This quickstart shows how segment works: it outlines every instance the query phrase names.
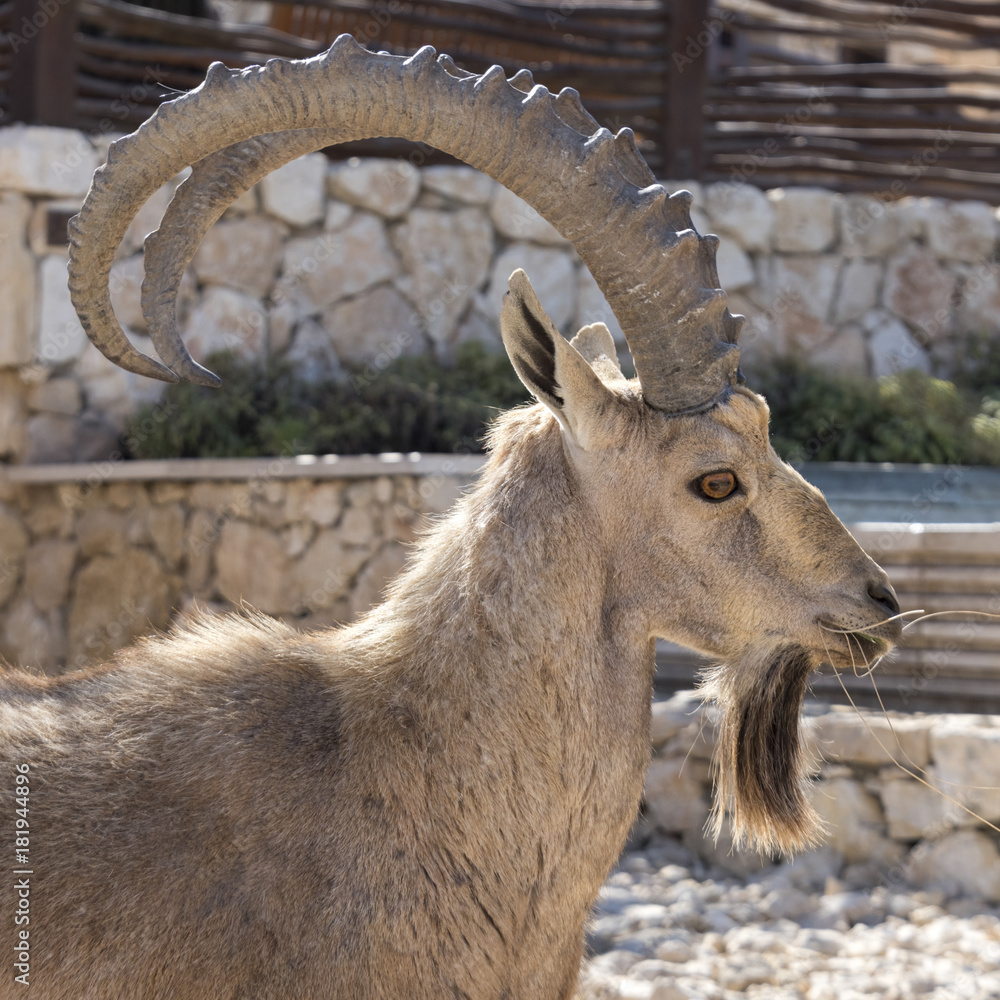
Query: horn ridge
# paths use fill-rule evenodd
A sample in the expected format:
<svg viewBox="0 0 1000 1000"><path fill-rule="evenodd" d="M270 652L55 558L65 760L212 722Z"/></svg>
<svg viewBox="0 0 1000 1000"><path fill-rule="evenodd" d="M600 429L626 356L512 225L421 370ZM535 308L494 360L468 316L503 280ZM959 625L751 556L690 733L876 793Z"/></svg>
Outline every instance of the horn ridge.
<svg viewBox="0 0 1000 1000"><path fill-rule="evenodd" d="M326 52L305 60L272 60L262 66L233 71L216 62L199 88L162 105L137 131L113 146L107 165L99 170L77 221L70 255L71 293L87 335L110 357L145 367L142 373L164 378L168 369L136 352L113 317L107 287L113 255L135 211L160 184L190 162L200 168L178 190L162 235L149 244L155 262L170 259L168 281L154 274L146 298L156 315L150 332L164 330L165 291L179 276L208 226L194 220L195 208L217 219L232 198L256 182L258 165L268 171L304 152L351 139L390 135L423 141L470 163L521 195L571 241L605 293L628 338L649 361L639 376L647 403L666 412L681 412L716 398L726 385L705 379L721 377L714 361L667 384L651 375L656 356L671 369L671 355L697 360L682 308L698 291L717 286L713 246L693 231L684 197L668 197L651 179L627 129L615 136L600 127L587 136L577 130L582 118L572 110L579 97L556 97L537 84L526 95L494 66L481 75L459 75L453 63L427 47L411 57L372 54L349 36L340 36ZM188 378L194 374L172 336L163 341L158 331L156 341ZM724 309L708 339L728 343L738 327ZM194 242L179 232L185 225L198 231ZM256 149L260 158L256 166L245 150ZM696 341L707 363L705 336ZM692 239L699 252L685 249Z"/></svg>

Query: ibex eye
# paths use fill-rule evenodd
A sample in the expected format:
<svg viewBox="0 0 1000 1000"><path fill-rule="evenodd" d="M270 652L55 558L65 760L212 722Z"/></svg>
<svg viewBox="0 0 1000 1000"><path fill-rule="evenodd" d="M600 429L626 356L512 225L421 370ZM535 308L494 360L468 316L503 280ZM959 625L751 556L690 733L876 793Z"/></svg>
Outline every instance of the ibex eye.
<svg viewBox="0 0 1000 1000"><path fill-rule="evenodd" d="M730 496L737 489L738 481L732 471L724 470L707 474L696 479L693 485L698 493L703 497L710 500L721 500Z"/></svg>

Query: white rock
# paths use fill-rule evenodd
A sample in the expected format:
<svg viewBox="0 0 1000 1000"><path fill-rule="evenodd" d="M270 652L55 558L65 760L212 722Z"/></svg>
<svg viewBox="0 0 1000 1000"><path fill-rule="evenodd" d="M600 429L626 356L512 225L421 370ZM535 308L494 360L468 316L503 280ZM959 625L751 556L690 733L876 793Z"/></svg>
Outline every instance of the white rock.
<svg viewBox="0 0 1000 1000"><path fill-rule="evenodd" d="M907 876L914 884L944 889L949 892L960 891L981 897L993 902L1000 902L1000 853L991 839L983 832L964 830L949 834L932 845L919 844L912 852L907 863Z"/></svg>
<svg viewBox="0 0 1000 1000"><path fill-rule="evenodd" d="M29 409L71 416L77 414L81 408L81 394L79 384L74 378L68 377L51 378L32 387L28 393L27 402Z"/></svg>
<svg viewBox="0 0 1000 1000"><path fill-rule="evenodd" d="M931 753L934 763L935 783L945 792L988 820L995 822L1000 819L1000 726L971 725L960 720L949 720L934 726L931 735ZM973 823L974 819L963 812L959 823ZM942 799L942 812L946 805Z"/></svg>
<svg viewBox="0 0 1000 1000"><path fill-rule="evenodd" d="M691 829L700 829L704 824L709 812L708 805L702 800L702 785L696 775L695 762L681 758L656 758L651 762L646 774L644 798L651 815L660 829L669 832L680 832Z"/></svg>
<svg viewBox="0 0 1000 1000"><path fill-rule="evenodd" d="M258 301L232 289L221 286L208 286L201 302L192 312L186 325L184 340L193 356L202 361L214 352L228 350L246 359L261 357L267 337L267 314Z"/></svg>
<svg viewBox="0 0 1000 1000"><path fill-rule="evenodd" d="M299 324L294 335L294 339L285 356L303 378L313 381L321 381L339 376L343 373L329 336L323 327L314 318L308 317Z"/></svg>
<svg viewBox="0 0 1000 1000"><path fill-rule="evenodd" d="M399 263L388 242L383 223L375 216L368 213L357 213L342 230L313 237L303 237L291 240L285 244L282 274L274 295L276 304L286 300L293 302L304 312L316 311L350 295L354 295L399 274Z"/></svg>
<svg viewBox="0 0 1000 1000"><path fill-rule="evenodd" d="M101 162L101 156L82 131L71 129L15 124L0 129L0 188L40 195L55 196L84 195L88 190L94 172Z"/></svg>
<svg viewBox="0 0 1000 1000"><path fill-rule="evenodd" d="M454 339L459 319L464 314L473 298L486 281L492 254L493 233L489 222L482 210L470 208L449 212L416 208L393 232L393 242L401 257L406 274L400 283L424 319L427 333L434 343L445 344Z"/></svg>
<svg viewBox="0 0 1000 1000"><path fill-rule="evenodd" d="M118 253L126 255L142 248L146 236L157 229L165 211L177 187L190 173L190 167L183 171L157 189L139 209L130 223Z"/></svg>
<svg viewBox="0 0 1000 1000"><path fill-rule="evenodd" d="M935 839L960 823L960 811L950 803L937 791L914 780L901 778L897 780L887 780L882 783L880 794L888 824L889 836L902 840Z"/></svg>
<svg viewBox="0 0 1000 1000"><path fill-rule="evenodd" d="M848 257L841 270L840 279L832 316L833 323L842 324L859 319L877 305L882 278L882 267L879 262L871 261L858 257Z"/></svg>
<svg viewBox="0 0 1000 1000"><path fill-rule="evenodd" d="M850 778L835 778L818 782L811 787L811 801L817 812L830 829L829 845L850 863L875 857L886 858L892 845L884 838L884 818L879 801L865 789L860 782Z"/></svg>
<svg viewBox="0 0 1000 1000"><path fill-rule="evenodd" d="M325 186L328 162L323 153L310 153L288 163L264 177L259 183L260 192L264 211L277 218L294 226L304 227L323 220L325 212Z"/></svg>
<svg viewBox="0 0 1000 1000"><path fill-rule="evenodd" d="M282 234L278 225L269 219L257 216L220 221L206 235L192 261L192 266L199 281L203 283L223 285L257 298L264 298L273 283L281 255Z"/></svg>
<svg viewBox="0 0 1000 1000"><path fill-rule="evenodd" d="M921 328L933 341L945 336L951 329L951 304L956 285L956 277L943 268L932 253L924 248L912 247L887 261L882 301L884 306L913 326Z"/></svg>
<svg viewBox="0 0 1000 1000"><path fill-rule="evenodd" d="M704 197L704 207L716 232L734 239L743 249L750 251L769 249L775 218L774 207L762 191L751 184L723 182L706 186Z"/></svg>
<svg viewBox="0 0 1000 1000"><path fill-rule="evenodd" d="M880 310L875 310L865 316L861 324L870 332L869 346L873 375L877 377L894 374L912 368L926 372L930 372L930 363L926 352L913 338L902 322Z"/></svg>
<svg viewBox="0 0 1000 1000"><path fill-rule="evenodd" d="M569 333L570 322L576 311L576 291L578 282L571 256L561 249L518 243L510 246L496 258L492 268L490 284L485 297L484 312L498 325L503 296L507 290L507 282L512 272L518 268L524 269L530 279L543 307L557 327L565 334Z"/></svg>
<svg viewBox="0 0 1000 1000"><path fill-rule="evenodd" d="M911 206L865 194L849 194L842 199L841 232L842 253L850 258L855 256L881 258L901 249L915 232L916 219Z"/></svg>
<svg viewBox="0 0 1000 1000"><path fill-rule="evenodd" d="M651 712L651 743L657 748L692 725L699 725L704 711L704 703L697 691L682 691L665 700L653 700Z"/></svg>
<svg viewBox="0 0 1000 1000"><path fill-rule="evenodd" d="M373 366L380 370L393 359L403 354L414 354L423 352L428 344L422 330L423 320L410 304L391 286L381 285L354 298L333 304L322 313L322 324L342 361Z"/></svg>
<svg viewBox="0 0 1000 1000"><path fill-rule="evenodd" d="M960 331L979 334L985 331L995 330L1000 319L1000 278L995 267L986 262L975 267L962 283L961 292L961 299L958 310L958 323Z"/></svg>
<svg viewBox="0 0 1000 1000"><path fill-rule="evenodd" d="M423 185L426 189L463 203L480 206L488 204L494 193L497 184L492 178L469 166L436 165L423 168L421 173Z"/></svg>
<svg viewBox="0 0 1000 1000"><path fill-rule="evenodd" d="M856 712L835 710L805 721L804 725L812 728L825 756L831 760L867 764L888 764L897 759L911 767L921 767L928 763L930 720L900 717L890 718L875 716L862 718Z"/></svg>
<svg viewBox="0 0 1000 1000"><path fill-rule="evenodd" d="M406 212L417 198L420 188L420 171L409 162L397 159L392 160L374 159L363 160L352 159L344 163L331 166L328 175L328 185L331 193L349 203L378 213L388 219L398 218Z"/></svg>
<svg viewBox="0 0 1000 1000"><path fill-rule="evenodd" d="M767 314L789 348L806 351L829 338L834 331L829 321L840 259L834 255L816 256L777 256L762 259L761 276L761 291L765 297Z"/></svg>
<svg viewBox="0 0 1000 1000"><path fill-rule="evenodd" d="M625 336L618 321L599 286L585 265L579 269L578 280L577 308L573 326L577 330L591 323L602 322L607 326L619 348L626 348Z"/></svg>
<svg viewBox="0 0 1000 1000"><path fill-rule="evenodd" d="M490 216L499 233L511 240L534 242L552 246L565 246L569 243L536 210L507 188L498 186L490 206Z"/></svg>
<svg viewBox="0 0 1000 1000"><path fill-rule="evenodd" d="M117 260L113 263L109 280L109 290L115 315L120 323L134 331L145 332L146 326L141 307L141 288L144 276L143 256L138 254Z"/></svg>
<svg viewBox="0 0 1000 1000"><path fill-rule="evenodd" d="M837 233L839 195L818 188L791 188L787 189L773 189L767 193L775 212L775 222L772 240L773 249L782 252L818 252L830 249L836 243Z"/></svg>
<svg viewBox="0 0 1000 1000"><path fill-rule="evenodd" d="M31 214L31 204L26 198L13 192L1 192L0 197L0 232L5 236L0 241L0 293L4 306L0 313L0 367L26 364L31 360L33 351L32 334L35 324L36 275L34 258L25 243L24 232Z"/></svg>
<svg viewBox="0 0 1000 1000"><path fill-rule="evenodd" d="M717 256L717 264L720 286L728 291L734 291L754 284L756 280L756 275L751 261L747 254L732 240L722 240L719 245Z"/></svg>
<svg viewBox="0 0 1000 1000"><path fill-rule="evenodd" d="M353 206L332 198L328 202L323 227L325 231L332 232L344 228L354 212Z"/></svg>
<svg viewBox="0 0 1000 1000"><path fill-rule="evenodd" d="M937 257L962 261L975 262L991 256L995 250L997 239L997 223L993 208L983 201L957 201L941 199L929 199L922 209L925 236L928 248Z"/></svg>
<svg viewBox="0 0 1000 1000"><path fill-rule="evenodd" d="M828 340L810 349L808 359L810 364L821 369L844 373L866 375L870 365L866 340L860 326L851 324L837 330Z"/></svg>
<svg viewBox="0 0 1000 1000"><path fill-rule="evenodd" d="M80 353L87 339L71 301L67 285L68 277L68 260L60 255L51 255L43 259L40 269L41 279L41 304L36 355L43 365L56 365L76 358Z"/></svg>

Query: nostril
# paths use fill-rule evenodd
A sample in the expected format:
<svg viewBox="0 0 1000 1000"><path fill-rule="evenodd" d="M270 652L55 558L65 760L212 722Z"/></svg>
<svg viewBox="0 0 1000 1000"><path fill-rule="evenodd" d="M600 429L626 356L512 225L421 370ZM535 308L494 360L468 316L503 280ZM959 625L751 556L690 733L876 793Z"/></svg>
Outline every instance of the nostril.
<svg viewBox="0 0 1000 1000"><path fill-rule="evenodd" d="M868 588L868 595L874 600L887 609L893 615L899 614L900 610L898 602L894 593L890 587L886 584L872 582Z"/></svg>

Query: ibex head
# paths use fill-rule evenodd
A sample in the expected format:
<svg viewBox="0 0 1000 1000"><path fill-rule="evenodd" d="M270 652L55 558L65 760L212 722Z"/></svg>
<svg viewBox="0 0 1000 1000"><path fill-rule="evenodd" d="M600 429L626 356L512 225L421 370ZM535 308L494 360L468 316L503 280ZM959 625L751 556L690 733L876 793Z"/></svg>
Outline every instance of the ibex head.
<svg viewBox="0 0 1000 1000"><path fill-rule="evenodd" d="M897 605L884 573L864 554L815 490L778 458L769 445L767 404L741 384L737 338L742 319L729 314L715 268L716 237L698 235L690 224L688 192L667 195L637 153L629 129L613 136L586 113L571 89L553 97L524 71L507 81L498 66L476 77L425 47L408 59L366 52L345 35L320 58L230 71L216 63L199 89L162 107L137 133L113 144L72 231L70 286L81 321L94 343L117 365L155 378L213 383L218 379L193 361L178 336L173 308L180 279L205 232L233 200L268 172L297 156L337 142L386 135L425 141L492 175L531 204L573 243L601 287L627 335L638 378L624 379L607 328L595 323L567 343L545 314L522 271L512 276L500 323L511 362L541 406L507 415L495 433L495 451L518 446L518 439L558 435L570 502L585 518L580 527L606 555L601 627L648 645L653 637L670 638L723 661L710 685L725 710L719 768L724 792L731 795L735 831L768 847L798 847L812 838L816 822L799 789L798 711L809 671L824 659L839 665L870 664L898 638ZM161 183L191 163L193 174L178 190L158 232L147 238L143 306L150 335L165 365L136 352L113 317L107 289L115 250L136 210Z"/></svg>

